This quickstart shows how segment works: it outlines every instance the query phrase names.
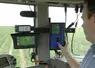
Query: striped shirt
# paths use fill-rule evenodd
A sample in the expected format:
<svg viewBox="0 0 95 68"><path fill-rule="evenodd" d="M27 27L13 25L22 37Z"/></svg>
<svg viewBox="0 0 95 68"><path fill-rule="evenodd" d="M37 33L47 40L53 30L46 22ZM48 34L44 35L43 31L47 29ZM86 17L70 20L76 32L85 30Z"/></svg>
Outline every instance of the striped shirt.
<svg viewBox="0 0 95 68"><path fill-rule="evenodd" d="M95 44L91 46L84 58L80 66L80 68L95 68Z"/></svg>

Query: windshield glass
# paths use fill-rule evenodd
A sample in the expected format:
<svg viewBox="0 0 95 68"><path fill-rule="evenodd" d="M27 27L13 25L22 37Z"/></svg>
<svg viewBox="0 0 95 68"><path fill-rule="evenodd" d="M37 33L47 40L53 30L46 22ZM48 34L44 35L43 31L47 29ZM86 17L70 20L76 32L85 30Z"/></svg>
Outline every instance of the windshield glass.
<svg viewBox="0 0 95 68"><path fill-rule="evenodd" d="M19 67L24 68L25 67L35 65L30 61L31 59L31 55L30 55L32 50L26 49L20 49L18 50L14 49L13 42L12 38L10 34L15 33L15 25L29 25L34 26L34 18L31 18L21 17L20 14L21 11L32 11L30 10L34 11L34 6L33 5L29 6L30 5L24 5L10 4L0 3L0 54L8 54L12 55L17 59L17 63L16 67Z"/></svg>

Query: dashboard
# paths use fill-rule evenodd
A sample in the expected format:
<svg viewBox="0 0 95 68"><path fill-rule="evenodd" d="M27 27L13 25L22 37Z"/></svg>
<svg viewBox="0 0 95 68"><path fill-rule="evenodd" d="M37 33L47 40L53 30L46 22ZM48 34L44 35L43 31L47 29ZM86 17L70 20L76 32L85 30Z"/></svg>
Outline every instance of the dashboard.
<svg viewBox="0 0 95 68"><path fill-rule="evenodd" d="M2 55L0 55L0 68L15 68L16 62L16 58L10 55L4 54Z"/></svg>

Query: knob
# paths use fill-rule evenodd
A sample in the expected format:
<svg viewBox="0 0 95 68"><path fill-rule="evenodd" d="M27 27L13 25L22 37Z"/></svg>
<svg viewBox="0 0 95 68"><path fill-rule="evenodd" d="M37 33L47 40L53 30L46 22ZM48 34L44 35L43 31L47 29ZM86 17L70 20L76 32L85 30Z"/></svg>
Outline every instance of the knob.
<svg viewBox="0 0 95 68"><path fill-rule="evenodd" d="M56 39L56 42L59 42L60 40L60 38L58 36Z"/></svg>

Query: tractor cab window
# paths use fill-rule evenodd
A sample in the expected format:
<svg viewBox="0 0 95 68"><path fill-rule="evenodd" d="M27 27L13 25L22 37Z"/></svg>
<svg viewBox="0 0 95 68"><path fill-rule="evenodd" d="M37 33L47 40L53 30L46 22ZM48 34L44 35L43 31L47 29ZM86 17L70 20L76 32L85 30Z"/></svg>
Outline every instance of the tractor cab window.
<svg viewBox="0 0 95 68"><path fill-rule="evenodd" d="M29 25L34 26L34 18L32 18L22 17L20 14L21 11L32 11L30 10L34 11L34 6L32 5L25 5L11 4L0 3L0 54L8 54L12 55L17 59L17 63L16 67L20 67L23 68L27 66L32 66L33 65L31 61L29 60L31 60L30 55L31 57L31 53L29 53L33 50L29 49L31 50L27 49L18 49L20 50L14 49L13 42L11 35L9 34L14 33L15 33L15 25Z"/></svg>

